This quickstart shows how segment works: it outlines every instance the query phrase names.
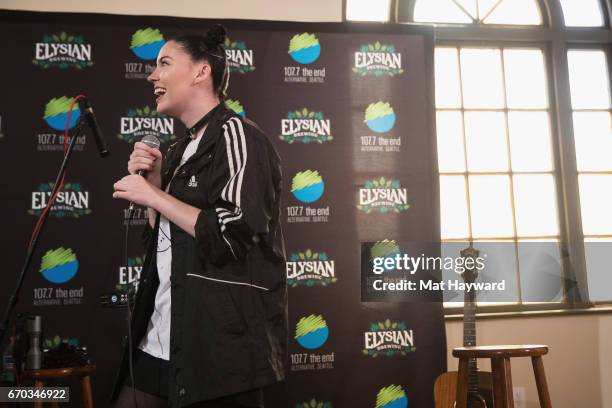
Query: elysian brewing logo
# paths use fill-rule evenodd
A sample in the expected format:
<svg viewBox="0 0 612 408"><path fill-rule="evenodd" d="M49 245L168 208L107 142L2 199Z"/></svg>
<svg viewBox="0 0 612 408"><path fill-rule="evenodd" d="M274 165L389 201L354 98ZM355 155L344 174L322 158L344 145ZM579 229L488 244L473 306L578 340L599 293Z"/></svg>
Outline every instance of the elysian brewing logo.
<svg viewBox="0 0 612 408"><path fill-rule="evenodd" d="M119 267L118 281L118 285L117 283L116 288L124 293L129 285L133 286L134 290L137 290L142 270L143 264L143 257L137 257L135 258L128 258L127 265Z"/></svg>
<svg viewBox="0 0 612 408"><path fill-rule="evenodd" d="M381 44L378 40L376 43L363 45L354 53L354 66L352 70L359 75L364 76L368 75L377 76L394 76L403 73L402 64L402 54L397 52L394 45Z"/></svg>
<svg viewBox="0 0 612 408"><path fill-rule="evenodd" d="M323 195L325 188L325 184L318 171L309 169L304 171L296 173L292 181L291 193L300 203L312 204L319 200ZM330 207L312 207L308 205L287 206L287 222L292 223L315 223L328 222L330 211Z"/></svg>
<svg viewBox="0 0 612 408"><path fill-rule="evenodd" d="M48 282L55 285L51 287L38 287L33 289L33 306L48 306L69 305L82 304L82 300L84 296L84 287L74 288L56 286L68 282L76 276L79 268L79 262L75 252L70 248L59 247L59 248L49 250L42 256L39 272L44 279Z"/></svg>
<svg viewBox="0 0 612 408"><path fill-rule="evenodd" d="M374 211L382 213L393 212L398 213L406 210L410 207L407 201L407 192L406 188L402 188L398 180L388 180L383 177L379 179L366 181L364 187L359 190L359 203L356 207L360 210L370 213Z"/></svg>
<svg viewBox="0 0 612 408"><path fill-rule="evenodd" d="M304 66L313 63L319 58L321 51L321 47L316 34L304 33L293 35L290 41L288 53L294 61L301 65L295 66L284 66L284 81L298 83L325 83L326 68L311 68Z"/></svg>
<svg viewBox="0 0 612 408"><path fill-rule="evenodd" d="M156 68L155 62L160 50L165 43L163 35L158 29L147 27L148 28L138 30L131 36L130 49L135 56L142 62L125 62L125 79L146 79Z"/></svg>
<svg viewBox="0 0 612 408"><path fill-rule="evenodd" d="M364 340L365 344L362 353L367 356L371 357L384 356L393 356L398 355L406 356L407 354L415 351L413 330L408 330L404 322L392 322L389 318L383 322L372 323L369 331L364 333Z"/></svg>
<svg viewBox="0 0 612 408"><path fill-rule="evenodd" d="M64 147L64 142L70 143L70 136L66 142L64 134L69 116L68 130L72 129L76 124L81 114L78 104L73 105L74 98L64 96L57 98L52 98L45 106L43 119L48 127L59 133L54 133L45 132L37 134L37 151L63 151ZM86 143L86 135L77 137L74 147L74 151L83 151ZM71 106L73 108L71 114L70 111Z"/></svg>
<svg viewBox="0 0 612 408"><path fill-rule="evenodd" d="M327 342L329 335L329 329L322 315L312 315L301 317L297 324L294 338L299 345L304 349L312 351L319 349ZM295 371L320 370L325 369L333 369L335 356L334 352L324 354L305 352L307 353L295 353L290 355L291 359L291 370Z"/></svg>
<svg viewBox="0 0 612 408"><path fill-rule="evenodd" d="M305 286L310 287L319 285L322 286L327 286L338 281L335 275L335 262L330 260L325 252L313 252L310 248L305 251L291 254L289 261L286 262L287 284L291 287Z"/></svg>
<svg viewBox="0 0 612 408"><path fill-rule="evenodd" d="M93 66L92 55L92 46L84 41L83 36L70 34L65 32L58 33L60 34L44 35L42 42L35 43L35 56L32 61L34 65L47 69L47 68L56 67L62 69L66 69L70 67L81 69L88 67Z"/></svg>
<svg viewBox="0 0 612 408"><path fill-rule="evenodd" d="M228 38L226 38L224 45L228 67L229 67L230 73L236 72L242 74L254 71L256 68L254 64L254 53L252 49L247 48L246 44L242 41L233 41Z"/></svg>
<svg viewBox="0 0 612 408"><path fill-rule="evenodd" d="M127 115L120 118L120 133L116 136L120 139L130 143L141 140L144 136L151 135L156 137L162 142L167 142L175 139L174 128L174 119L156 111L148 106L143 106L145 107L128 110Z"/></svg>
<svg viewBox="0 0 612 408"><path fill-rule="evenodd" d="M313 398L312 400L296 404L295 408L333 408L333 406L331 402L327 401L320 401L320 402Z"/></svg>
<svg viewBox="0 0 612 408"><path fill-rule="evenodd" d="M49 211L49 215L58 218L70 217L71 218L79 218L82 216L91 214L92 210L89 207L89 192L83 190L80 183L65 183L62 189L58 194L54 202ZM54 183L50 182L38 185L37 191L32 192L31 207L28 211L29 214L38 217L47 205L52 193Z"/></svg>
<svg viewBox="0 0 612 408"><path fill-rule="evenodd" d="M287 118L281 120L281 133L279 139L288 143L300 142L305 144L312 143L323 143L332 140L331 129L331 124L329 119L325 119L322 112L308 110L306 107L305 109L288 112Z"/></svg>

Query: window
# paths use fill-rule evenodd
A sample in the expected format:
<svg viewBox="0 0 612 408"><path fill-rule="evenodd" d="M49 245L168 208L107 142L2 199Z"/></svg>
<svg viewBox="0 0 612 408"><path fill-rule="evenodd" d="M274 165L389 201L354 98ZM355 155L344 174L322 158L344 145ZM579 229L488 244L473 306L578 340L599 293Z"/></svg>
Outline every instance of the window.
<svg viewBox="0 0 612 408"><path fill-rule="evenodd" d="M585 244L585 253L588 275L589 298L594 301L610 300L612 292L612 273L609 269L606 258L612 237L612 214L610 210L612 203L612 132L609 72L604 51L589 49L569 49L568 54L568 61L574 136L582 219L582 228Z"/></svg>
<svg viewBox="0 0 612 408"><path fill-rule="evenodd" d="M604 22L603 16L600 3L598 0L560 0L563 12L564 20L565 25L569 27L598 27L603 26Z"/></svg>
<svg viewBox="0 0 612 408"><path fill-rule="evenodd" d="M512 264L524 274L528 268L538 268L539 264L522 265L523 253L531 245L525 242L535 240L556 243L560 241L555 179L550 127L550 119L544 51L538 48L509 48L437 47L435 52L436 104L438 163L440 174L441 234L443 241L459 240L481 242L501 242L495 250L503 250L507 264ZM520 303L525 301L521 295L527 291L532 279L517 281L515 271L508 270L505 279L513 296L505 299ZM556 275L560 284L560 270L555 270Z"/></svg>
<svg viewBox="0 0 612 408"><path fill-rule="evenodd" d="M414 10L414 22L448 23L472 23L495 24L524 25L542 25L542 19L537 2L533 0L427 0L416 2Z"/></svg>
<svg viewBox="0 0 612 408"><path fill-rule="evenodd" d="M492 310L535 310L564 307L581 307L596 303L612 303L612 270L608 267L607 255L612 252L612 101L610 89L609 46L612 40L604 5L600 0L398 0L389 8L391 21L433 24L436 35L435 65L437 134L441 206L441 233L444 241L501 242L509 244L508 263L516 270L514 306L487 306ZM533 282L566 289L551 297L552 303L543 304L533 297Z"/></svg>

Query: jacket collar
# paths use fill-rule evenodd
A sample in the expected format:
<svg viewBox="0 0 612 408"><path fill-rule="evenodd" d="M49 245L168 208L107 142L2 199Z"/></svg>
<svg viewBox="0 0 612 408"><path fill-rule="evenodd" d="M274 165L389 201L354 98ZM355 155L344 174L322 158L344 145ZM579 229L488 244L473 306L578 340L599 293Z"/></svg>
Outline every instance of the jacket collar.
<svg viewBox="0 0 612 408"><path fill-rule="evenodd" d="M184 165L185 166L197 161L214 146L221 136L222 130L222 125L234 113L221 103L211 111L212 115L207 120L208 124L196 151L187 161ZM170 181L177 167L188 144L192 140L190 136L185 135L172 146L172 152L168 152L169 158L168 166L163 175L163 180L162 187L165 188Z"/></svg>

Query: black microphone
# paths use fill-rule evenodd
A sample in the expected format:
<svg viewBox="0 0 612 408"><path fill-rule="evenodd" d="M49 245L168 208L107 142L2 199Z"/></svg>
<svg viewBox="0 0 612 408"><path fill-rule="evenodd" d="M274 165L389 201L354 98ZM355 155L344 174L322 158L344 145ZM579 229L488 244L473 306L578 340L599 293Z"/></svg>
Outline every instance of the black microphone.
<svg viewBox="0 0 612 408"><path fill-rule="evenodd" d="M99 153L101 157L107 157L110 153L106 144L99 126L91 106L86 98L80 98L78 101L80 109L83 113L89 127L92 130Z"/></svg>
<svg viewBox="0 0 612 408"><path fill-rule="evenodd" d="M141 140L141 142L152 148L154 148L159 149L160 145L160 141L156 136L150 135L145 135ZM144 177L146 174L146 170L142 169L138 170L137 174ZM130 214L132 213L136 205L132 202L130 202L129 209Z"/></svg>

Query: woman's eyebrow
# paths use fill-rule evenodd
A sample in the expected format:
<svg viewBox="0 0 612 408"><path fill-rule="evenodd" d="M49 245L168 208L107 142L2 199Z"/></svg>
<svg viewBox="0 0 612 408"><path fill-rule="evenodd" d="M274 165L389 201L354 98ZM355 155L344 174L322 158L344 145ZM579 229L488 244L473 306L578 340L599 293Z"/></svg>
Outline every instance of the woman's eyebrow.
<svg viewBox="0 0 612 408"><path fill-rule="evenodd" d="M167 59L171 59L172 61L172 57L168 56L163 56L159 58L158 61L158 62L162 62L162 60Z"/></svg>

